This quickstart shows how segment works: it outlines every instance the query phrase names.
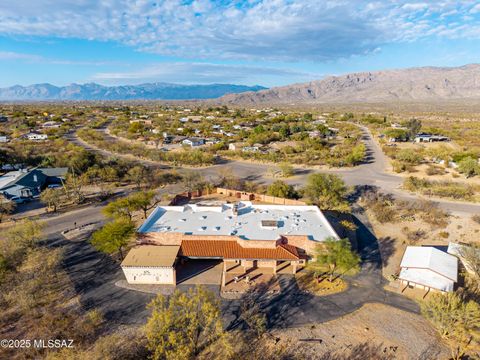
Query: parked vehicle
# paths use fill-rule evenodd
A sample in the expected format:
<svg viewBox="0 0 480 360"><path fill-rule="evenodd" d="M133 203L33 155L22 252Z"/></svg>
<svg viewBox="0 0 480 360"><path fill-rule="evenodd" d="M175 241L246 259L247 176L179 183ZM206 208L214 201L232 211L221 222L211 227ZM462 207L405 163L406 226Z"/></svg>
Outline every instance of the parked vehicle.
<svg viewBox="0 0 480 360"><path fill-rule="evenodd" d="M17 197L12 197L10 200L17 204L22 204L30 201L30 199L22 197L16 196Z"/></svg>

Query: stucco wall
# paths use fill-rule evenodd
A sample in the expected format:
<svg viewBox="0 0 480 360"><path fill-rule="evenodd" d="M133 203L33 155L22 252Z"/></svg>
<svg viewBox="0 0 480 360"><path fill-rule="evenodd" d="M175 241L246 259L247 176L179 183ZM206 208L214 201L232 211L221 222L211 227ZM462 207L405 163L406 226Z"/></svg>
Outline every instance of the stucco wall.
<svg viewBox="0 0 480 360"><path fill-rule="evenodd" d="M128 283L133 284L167 284L176 285L175 268L163 267L154 268L152 267L122 267L125 276Z"/></svg>

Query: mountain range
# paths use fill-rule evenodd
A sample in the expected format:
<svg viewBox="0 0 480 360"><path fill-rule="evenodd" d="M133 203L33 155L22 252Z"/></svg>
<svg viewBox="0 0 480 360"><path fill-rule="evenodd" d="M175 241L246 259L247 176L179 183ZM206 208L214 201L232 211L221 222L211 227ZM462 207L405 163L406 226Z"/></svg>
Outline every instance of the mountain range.
<svg viewBox="0 0 480 360"><path fill-rule="evenodd" d="M447 100L472 100L480 99L480 64L471 64L459 67L423 67L383 71L354 73L338 76L330 76L320 80L304 83L272 88L255 92L247 92L239 94L228 94L219 99L221 103L243 105L270 104L307 104L358 103L365 102L372 103L395 102L437 102Z"/></svg>
<svg viewBox="0 0 480 360"><path fill-rule="evenodd" d="M226 84L194 85L184 85L165 83L149 83L137 85L113 86L105 86L94 83L80 84L73 84L59 87L46 83L27 86L17 85L5 88L0 88L0 101L32 101L91 100L174 100L209 99L217 98L229 93L239 93L247 91L257 91L267 88L260 86L250 86Z"/></svg>
<svg viewBox="0 0 480 360"><path fill-rule="evenodd" d="M27 86L18 85L6 88L0 88L0 101L83 100L202 100L210 99L224 104L241 105L276 104L320 104L375 103L438 102L454 100L480 100L480 64L471 64L459 67L424 67L368 72L361 72L335 76L329 76L319 80L268 89L259 85L253 86L222 84L200 85L183 85L167 83L149 83L137 85L105 86L93 83L75 84L59 87L49 84L38 84Z"/></svg>

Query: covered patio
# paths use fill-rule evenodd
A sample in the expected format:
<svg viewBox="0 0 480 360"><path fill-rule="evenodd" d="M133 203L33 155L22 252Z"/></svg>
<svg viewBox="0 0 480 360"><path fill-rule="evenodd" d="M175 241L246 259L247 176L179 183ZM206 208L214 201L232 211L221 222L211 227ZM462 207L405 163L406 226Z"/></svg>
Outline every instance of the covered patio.
<svg viewBox="0 0 480 360"><path fill-rule="evenodd" d="M251 282L258 281L259 278L271 277L277 274L295 274L306 265L304 259L287 260L265 259L224 259L223 264L222 283L222 287L226 287L228 284L243 282L247 284Z"/></svg>

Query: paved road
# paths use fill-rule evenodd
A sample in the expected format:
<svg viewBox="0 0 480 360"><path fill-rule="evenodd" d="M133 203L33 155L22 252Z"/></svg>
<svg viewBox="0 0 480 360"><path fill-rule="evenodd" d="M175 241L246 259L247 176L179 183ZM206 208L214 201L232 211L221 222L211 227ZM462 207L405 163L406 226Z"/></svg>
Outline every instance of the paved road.
<svg viewBox="0 0 480 360"><path fill-rule="evenodd" d="M284 180L288 183L300 186L304 184L308 175L314 172L334 173L342 176L346 183L351 186L374 186L379 188L383 191L395 195L398 199L411 201L418 200L421 196L404 191L400 188L404 179L400 176L387 173L386 168L388 161L383 152L373 138L368 128L358 125L363 131L362 139L367 147L367 155L364 163L353 168L325 170L320 171L312 168L297 168L295 177ZM235 175L241 178L259 183L268 184L276 180L266 176L268 168L275 167L271 165L237 161L224 160L221 164L190 170L197 172L207 179L213 180L217 178L220 170L226 166L230 168ZM468 215L480 213L480 204L456 202L442 199L434 199L439 206L449 212ZM127 155L120 155L96 148L84 142L73 133L66 136L69 140L92 151L96 151L105 156L126 157L132 159ZM156 166L167 169L172 167L147 160L137 159L136 161L151 166ZM175 168L180 172L186 170L182 168ZM104 134L107 138L109 135Z"/></svg>

